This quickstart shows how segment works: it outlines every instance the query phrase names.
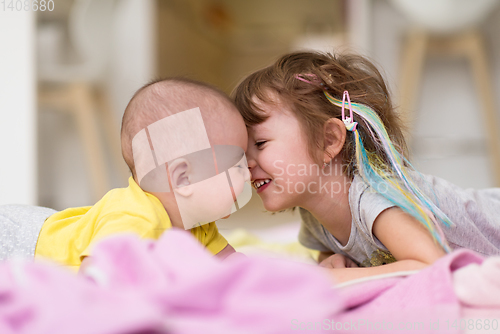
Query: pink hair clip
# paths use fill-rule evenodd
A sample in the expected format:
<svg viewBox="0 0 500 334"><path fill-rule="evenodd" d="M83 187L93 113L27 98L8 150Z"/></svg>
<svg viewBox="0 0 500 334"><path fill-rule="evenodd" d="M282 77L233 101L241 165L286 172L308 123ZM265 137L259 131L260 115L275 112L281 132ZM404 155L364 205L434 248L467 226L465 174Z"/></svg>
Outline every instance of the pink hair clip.
<svg viewBox="0 0 500 334"><path fill-rule="evenodd" d="M298 74L294 76L296 77L295 78L306 83L310 84L314 84L314 82L303 78L304 76L308 77L313 78L317 81L318 81L317 76L313 74Z"/></svg>
<svg viewBox="0 0 500 334"><path fill-rule="evenodd" d="M354 132L356 130L357 122L353 122L353 113L350 99L348 91L347 90L343 92L342 109L342 120L346 126L347 130ZM347 97L347 99L350 113L350 117L345 117L345 101Z"/></svg>
<svg viewBox="0 0 500 334"><path fill-rule="evenodd" d="M299 74L295 75L295 78L306 83L311 84L318 84L322 86L324 86L324 83L319 79L317 75L313 74ZM312 78L312 80L308 80L303 77L307 77ZM328 89L328 87L325 87L325 89Z"/></svg>

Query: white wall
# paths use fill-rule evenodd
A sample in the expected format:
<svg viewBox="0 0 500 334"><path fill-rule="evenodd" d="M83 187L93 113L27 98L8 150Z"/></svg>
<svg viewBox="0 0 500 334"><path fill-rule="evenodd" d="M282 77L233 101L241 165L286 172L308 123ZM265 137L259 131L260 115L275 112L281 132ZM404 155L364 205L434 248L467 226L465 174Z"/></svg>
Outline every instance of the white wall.
<svg viewBox="0 0 500 334"><path fill-rule="evenodd" d="M355 51L369 57L372 50L372 22L373 18L372 7L372 0L349 0L347 3L347 9L346 22L348 34L348 43Z"/></svg>
<svg viewBox="0 0 500 334"><path fill-rule="evenodd" d="M113 33L112 58L109 68L106 82L111 94L110 98L115 112L116 127L119 127L124 109L135 91L141 86L153 78L155 72L155 49L154 0L121 0L117 6L113 24ZM41 144L40 151L40 203L58 210L78 206L92 205L96 202L91 195L90 183L83 150L73 118L68 114L44 110L40 115L39 127ZM107 163L112 188L127 186L127 181L121 178L111 157ZM106 151L110 157L109 147L105 146ZM104 146L106 137L102 136Z"/></svg>
<svg viewBox="0 0 500 334"><path fill-rule="evenodd" d="M138 88L153 79L156 73L156 40L155 7L154 0L123 0L117 10L114 25L114 43L112 53L113 61L111 65L110 88L112 88L114 106L117 113L117 118L121 119L124 110L130 99Z"/></svg>
<svg viewBox="0 0 500 334"><path fill-rule="evenodd" d="M0 204L16 203L21 204L36 204L36 131L34 53L34 14L30 11L6 11L0 10L0 155Z"/></svg>

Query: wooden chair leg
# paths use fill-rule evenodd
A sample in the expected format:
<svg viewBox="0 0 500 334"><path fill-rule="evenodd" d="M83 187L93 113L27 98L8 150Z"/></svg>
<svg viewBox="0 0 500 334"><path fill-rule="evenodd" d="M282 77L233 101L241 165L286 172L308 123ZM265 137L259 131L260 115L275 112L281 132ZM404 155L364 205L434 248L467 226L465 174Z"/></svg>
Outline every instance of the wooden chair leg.
<svg viewBox="0 0 500 334"><path fill-rule="evenodd" d="M420 30L413 30L407 35L407 39L403 48L400 75L400 100L400 114L407 128L406 138L409 146L411 145L411 132L414 125L416 104L424 66L428 44L428 35L424 32Z"/></svg>
<svg viewBox="0 0 500 334"><path fill-rule="evenodd" d="M500 186L500 136L498 130L499 125L497 115L497 110L495 104L495 98L492 85L492 79L489 74L491 70L488 65L486 50L481 34L477 31L472 31L468 33L467 40L469 46L467 55L471 63L478 93L482 105L484 121L483 125L487 136L489 153L491 162L492 173L496 186Z"/></svg>
<svg viewBox="0 0 500 334"><path fill-rule="evenodd" d="M72 104L72 109L75 114L77 122L77 126L81 136L86 157L87 166L90 172L90 176L94 199L98 200L108 191L110 186L106 171L106 166L104 158L104 154L99 137L99 133L96 121L95 112L95 107L93 101L92 88L88 85L82 83L80 84L73 84L71 88Z"/></svg>

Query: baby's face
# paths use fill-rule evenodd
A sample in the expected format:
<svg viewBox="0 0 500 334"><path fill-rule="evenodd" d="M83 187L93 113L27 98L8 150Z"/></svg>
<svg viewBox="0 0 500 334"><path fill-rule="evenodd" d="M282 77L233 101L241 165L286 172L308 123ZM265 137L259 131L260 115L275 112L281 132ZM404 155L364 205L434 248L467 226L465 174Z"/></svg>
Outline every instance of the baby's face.
<svg viewBox="0 0 500 334"><path fill-rule="evenodd" d="M209 177L181 188L176 193L177 202L182 213L186 213L186 219L182 218L185 228L190 228L188 220L195 224L214 221L229 215L247 203L251 196L250 175L244 153L241 147L232 145L216 145L211 153L215 153L215 173ZM211 171L214 163L213 158L207 165L207 170ZM192 175L192 180L196 180L196 175ZM188 192L189 196L183 196Z"/></svg>
<svg viewBox="0 0 500 334"><path fill-rule="evenodd" d="M245 154L248 138L243 119L234 107L227 110L219 110L215 113L194 108L168 116L149 125L135 136L132 142L135 167L138 175L137 180L143 190L158 194L173 193L182 221L183 226L187 229L225 217L247 203L251 196L250 175L246 162ZM170 206L169 196L165 195L158 196L165 207Z"/></svg>
<svg viewBox="0 0 500 334"><path fill-rule="evenodd" d="M227 216L243 206L248 202L251 196L250 175L246 161L245 152L248 138L246 128L240 115L235 111L230 111L227 118L222 119L216 124L210 123L206 125L211 147L208 149L193 153L186 160L186 177L174 191L185 229L187 229L199 224L207 223ZM178 173L170 169L170 174L175 177ZM175 163L170 166L175 167Z"/></svg>

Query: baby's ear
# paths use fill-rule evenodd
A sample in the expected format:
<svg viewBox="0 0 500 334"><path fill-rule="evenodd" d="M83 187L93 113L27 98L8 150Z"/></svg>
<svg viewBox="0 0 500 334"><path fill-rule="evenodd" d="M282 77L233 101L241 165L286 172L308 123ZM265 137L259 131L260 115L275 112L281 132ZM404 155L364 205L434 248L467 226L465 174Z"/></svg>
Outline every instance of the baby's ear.
<svg viewBox="0 0 500 334"><path fill-rule="evenodd" d="M183 158L175 160L169 164L169 169L171 177L172 185L173 190L183 196L189 196L193 193L191 187L186 187L191 184L189 175L191 171L191 165L189 161Z"/></svg>

